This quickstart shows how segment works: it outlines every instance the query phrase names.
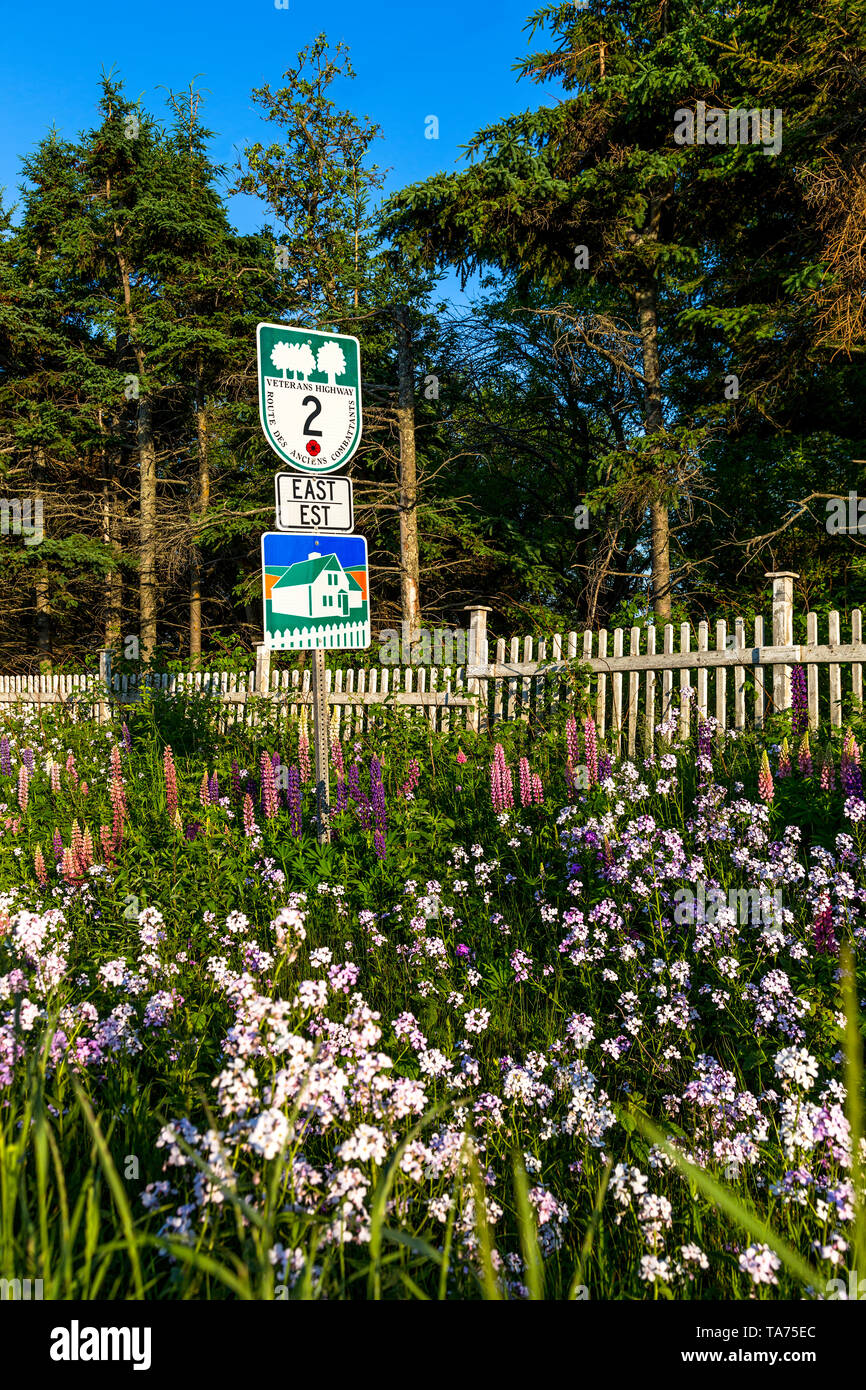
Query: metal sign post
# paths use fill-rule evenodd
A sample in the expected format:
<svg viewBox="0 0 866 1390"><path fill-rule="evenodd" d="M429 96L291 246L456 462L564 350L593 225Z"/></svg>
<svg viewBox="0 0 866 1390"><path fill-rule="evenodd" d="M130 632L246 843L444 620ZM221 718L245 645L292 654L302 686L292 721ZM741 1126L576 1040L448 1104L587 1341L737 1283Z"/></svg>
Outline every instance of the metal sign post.
<svg viewBox="0 0 866 1390"><path fill-rule="evenodd" d="M322 647L315 649L313 656L313 726L314 741L317 815L317 838L319 844L329 844L331 839L329 816L329 723L326 681L325 651Z"/></svg>

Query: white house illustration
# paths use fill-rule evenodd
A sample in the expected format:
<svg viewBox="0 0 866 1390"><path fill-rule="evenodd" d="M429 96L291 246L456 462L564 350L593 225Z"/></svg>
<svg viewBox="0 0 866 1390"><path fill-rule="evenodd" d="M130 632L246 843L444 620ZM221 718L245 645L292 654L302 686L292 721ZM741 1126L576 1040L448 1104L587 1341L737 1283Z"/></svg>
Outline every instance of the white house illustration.
<svg viewBox="0 0 866 1390"><path fill-rule="evenodd" d="M364 603L363 590L351 574L344 571L337 556L311 552L306 561L294 563L274 584L271 591L272 612L300 618L321 619L347 617L355 610L362 609Z"/></svg>

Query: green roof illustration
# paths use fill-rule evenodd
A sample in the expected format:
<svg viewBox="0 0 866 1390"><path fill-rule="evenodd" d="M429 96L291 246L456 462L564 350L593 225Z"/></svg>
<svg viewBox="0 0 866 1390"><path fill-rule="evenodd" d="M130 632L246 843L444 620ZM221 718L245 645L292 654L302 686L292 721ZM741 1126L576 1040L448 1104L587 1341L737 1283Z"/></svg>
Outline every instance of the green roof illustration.
<svg viewBox="0 0 866 1390"><path fill-rule="evenodd" d="M353 576L343 569L336 555L331 554L316 557L305 561L297 562L289 567L275 583L272 588L311 584L326 569L334 569L345 573L349 583L349 587L360 590L360 586Z"/></svg>

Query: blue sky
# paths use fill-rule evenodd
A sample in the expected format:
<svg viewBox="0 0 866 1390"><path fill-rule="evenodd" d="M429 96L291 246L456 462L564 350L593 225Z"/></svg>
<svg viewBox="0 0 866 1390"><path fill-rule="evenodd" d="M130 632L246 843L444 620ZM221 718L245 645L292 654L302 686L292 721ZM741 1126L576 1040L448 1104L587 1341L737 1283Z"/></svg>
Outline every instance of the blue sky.
<svg viewBox="0 0 866 1390"><path fill-rule="evenodd" d="M512 66L527 52L526 20L535 0L335 0L326 6L290 0L288 9L276 9L275 0L167 0L121 3L116 0L83 0L73 5L51 1L39 7L36 27L29 7L6 7L0 68L0 185L11 202L20 178L19 159L55 124L68 139L95 123L99 73L103 67L124 77L127 96L162 115L166 88L185 90L192 79L210 94L201 118L216 133L213 146L216 162L231 165L234 147L268 134L249 98L252 88L267 82L276 87L298 52L320 32L348 44L357 80L340 85L339 103L379 122L385 137L376 144L375 162L388 169L388 191L458 165L460 147L481 127L514 111L555 101L555 89L517 80ZM255 200L238 196L230 201L231 216L240 231L252 231L262 220ZM425 117L438 116L439 139L425 139Z"/></svg>

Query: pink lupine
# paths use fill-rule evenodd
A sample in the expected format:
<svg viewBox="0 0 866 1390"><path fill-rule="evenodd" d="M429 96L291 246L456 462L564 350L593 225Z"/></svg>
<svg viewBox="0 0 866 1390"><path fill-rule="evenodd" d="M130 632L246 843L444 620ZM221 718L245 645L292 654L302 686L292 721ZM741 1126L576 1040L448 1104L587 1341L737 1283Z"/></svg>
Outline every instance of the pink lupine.
<svg viewBox="0 0 866 1390"><path fill-rule="evenodd" d="M122 778L122 771L121 756L119 747L115 743L111 750L111 770L112 778L118 779Z"/></svg>
<svg viewBox="0 0 866 1390"><path fill-rule="evenodd" d="M88 785L86 781L82 781L80 787L80 792L83 797L87 797L89 794L89 789Z"/></svg>
<svg viewBox="0 0 866 1390"><path fill-rule="evenodd" d="M248 837L255 827L255 818L252 798L248 792L245 796L243 806L243 817L245 833Z"/></svg>
<svg viewBox="0 0 866 1390"><path fill-rule="evenodd" d="M301 732L299 739L299 769L302 783L309 783L311 776L311 766L309 752L309 744L305 733Z"/></svg>
<svg viewBox="0 0 866 1390"><path fill-rule="evenodd" d="M29 790L29 775L25 766L22 764L19 771L17 794L18 803L22 813L26 812L28 804Z"/></svg>
<svg viewBox="0 0 866 1390"><path fill-rule="evenodd" d="M61 769L59 763L52 761L50 776L50 781L51 791L54 796L59 796L61 792Z"/></svg>
<svg viewBox="0 0 866 1390"><path fill-rule="evenodd" d="M71 751L67 756L66 767L67 774L74 789L77 789L79 780L75 764L74 754Z"/></svg>
<svg viewBox="0 0 866 1390"><path fill-rule="evenodd" d="M122 820L126 819L127 815L127 810L124 786L121 779L116 778L112 780L109 796L114 813Z"/></svg>
<svg viewBox="0 0 866 1390"><path fill-rule="evenodd" d="M105 863L110 865L113 861L114 855L111 829L106 825L100 826L100 839L103 857Z"/></svg>
<svg viewBox="0 0 866 1390"><path fill-rule="evenodd" d="M460 765L464 765L467 761L467 756L463 753L462 749L459 749L456 756L456 762Z"/></svg>
<svg viewBox="0 0 866 1390"><path fill-rule="evenodd" d="M592 716L588 716L584 721L584 738L585 758L590 786L595 785L598 781L598 760L596 726Z"/></svg>
<svg viewBox="0 0 866 1390"><path fill-rule="evenodd" d="M339 739L335 737L331 742L331 755L332 763L341 778L344 778L344 764L342 744Z"/></svg>
<svg viewBox="0 0 866 1390"><path fill-rule="evenodd" d="M532 792L532 776L527 757L521 757L519 761L519 785L521 806L525 807L531 804Z"/></svg>
<svg viewBox="0 0 866 1390"><path fill-rule="evenodd" d="M790 776L792 772L792 767L789 748L787 738L783 737L781 746L777 771L777 778L782 779Z"/></svg>
<svg viewBox="0 0 866 1390"><path fill-rule="evenodd" d="M798 763L800 774L805 777L813 777L813 764L809 742L809 737L807 732L803 737L800 744L798 756Z"/></svg>
<svg viewBox="0 0 866 1390"><path fill-rule="evenodd" d="M207 770L202 773L202 779L199 792L199 800L201 805L206 808L210 805L209 786L209 780Z"/></svg>
<svg viewBox="0 0 866 1390"><path fill-rule="evenodd" d="M513 782L511 771L507 766L503 747L498 742L495 747L494 758L491 768L491 797L494 810L500 812L514 807Z"/></svg>
<svg viewBox="0 0 866 1390"><path fill-rule="evenodd" d="M167 808L170 820L175 818L178 808L177 776L171 746L167 744L164 753L164 773Z"/></svg>
<svg viewBox="0 0 866 1390"><path fill-rule="evenodd" d="M768 757L766 749L763 754L758 780L758 788L759 794L762 800L768 803L773 800L774 792L774 785Z"/></svg>
<svg viewBox="0 0 866 1390"><path fill-rule="evenodd" d="M534 804L541 805L544 803L544 796L543 785L539 774L533 772L532 777L532 799Z"/></svg>
<svg viewBox="0 0 866 1390"><path fill-rule="evenodd" d="M63 877L67 883L74 883L79 877L78 870L72 850L68 848L64 849L61 871Z"/></svg>
<svg viewBox="0 0 866 1390"><path fill-rule="evenodd" d="M89 829L85 826L82 837L81 849L78 855L78 862L82 873L85 873L93 865L94 859L94 850L92 838Z"/></svg>
<svg viewBox="0 0 866 1390"><path fill-rule="evenodd" d="M273 763L270 757L266 752L262 752L260 759L262 798L262 807L265 818L270 819L276 817L278 808L278 798L274 775Z"/></svg>
<svg viewBox="0 0 866 1390"><path fill-rule="evenodd" d="M34 868L37 880L43 886L47 885L48 881L48 876L42 850L41 845L37 844L34 855Z"/></svg>
<svg viewBox="0 0 866 1390"><path fill-rule="evenodd" d="M823 790L835 790L835 767L831 751L828 747L825 751L822 763L820 777L820 785Z"/></svg>

